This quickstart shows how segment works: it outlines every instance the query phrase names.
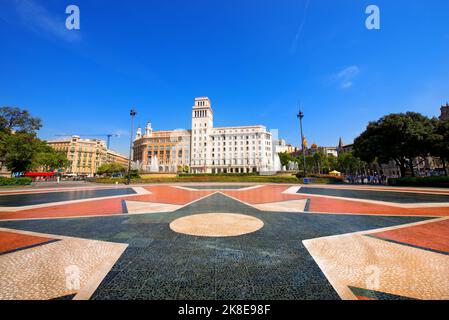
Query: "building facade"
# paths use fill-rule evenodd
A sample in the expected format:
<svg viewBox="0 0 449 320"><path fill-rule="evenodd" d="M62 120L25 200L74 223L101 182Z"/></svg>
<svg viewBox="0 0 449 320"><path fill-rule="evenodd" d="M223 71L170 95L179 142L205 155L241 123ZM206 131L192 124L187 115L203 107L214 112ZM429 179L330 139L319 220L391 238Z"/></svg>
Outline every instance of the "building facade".
<svg viewBox="0 0 449 320"><path fill-rule="evenodd" d="M446 103L446 105L441 107L441 111L440 120L449 120L449 103Z"/></svg>
<svg viewBox="0 0 449 320"><path fill-rule="evenodd" d="M129 163L128 159L129 158L125 156L114 151L108 149L107 152L107 157L106 162L109 163L116 163L120 164L125 167L127 167Z"/></svg>
<svg viewBox="0 0 449 320"><path fill-rule="evenodd" d="M214 116L209 97L200 97L195 99L191 115L191 130L157 131L153 132L149 123L145 130L145 135L139 127L134 144L134 155L133 159L142 170L154 172L178 172L180 166L188 166L191 173L209 173L213 174L226 173L247 173L267 171L273 170L273 153L272 135L263 125L227 127L214 127Z"/></svg>
<svg viewBox="0 0 449 320"><path fill-rule="evenodd" d="M348 153L352 152L354 149L354 144L344 144L344 143L341 137L338 144L338 145L336 149L337 151L337 155Z"/></svg>
<svg viewBox="0 0 449 320"><path fill-rule="evenodd" d="M190 163L190 145L191 135L190 131L186 130L152 131L151 123L147 123L144 135L140 127L137 131L137 135L133 145L133 160L137 169L148 172L176 172L186 170Z"/></svg>
<svg viewBox="0 0 449 320"><path fill-rule="evenodd" d="M12 172L5 167L7 166L4 166L0 161L0 177L7 177L7 178L11 177Z"/></svg>
<svg viewBox="0 0 449 320"><path fill-rule="evenodd" d="M110 162L116 162L122 164L127 164L128 160L127 157L107 149L105 141L98 139L82 139L78 136L73 136L69 139L49 141L46 142L57 151L66 154L69 164L66 170L66 174L71 174L93 176L101 165Z"/></svg>
<svg viewBox="0 0 449 320"><path fill-rule="evenodd" d="M338 152L337 147L333 147L319 146L314 143L314 144L310 145L312 146L308 149L306 149L306 156L313 156L316 154L322 154L327 156L331 156L338 157Z"/></svg>
<svg viewBox="0 0 449 320"><path fill-rule="evenodd" d="M191 172L194 173L253 173L273 170L273 153L272 136L263 125L249 126L221 127L214 127L213 122L213 111L211 105L210 99L206 97L195 98L195 103L192 109L192 133Z"/></svg>
<svg viewBox="0 0 449 320"><path fill-rule="evenodd" d="M275 152L279 154L280 153L284 153L291 154L298 150L291 144L287 144L285 140L283 139L279 139L277 140L273 139L273 141L275 148Z"/></svg>

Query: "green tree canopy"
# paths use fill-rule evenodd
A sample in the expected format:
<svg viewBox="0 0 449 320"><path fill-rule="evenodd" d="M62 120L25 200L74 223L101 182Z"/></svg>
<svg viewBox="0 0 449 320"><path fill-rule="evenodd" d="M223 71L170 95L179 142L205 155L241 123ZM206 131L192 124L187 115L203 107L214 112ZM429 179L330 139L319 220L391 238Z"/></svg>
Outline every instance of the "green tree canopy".
<svg viewBox="0 0 449 320"><path fill-rule="evenodd" d="M126 167L118 163L107 163L100 166L97 171L98 174L103 175L111 176L115 174L124 173L127 171Z"/></svg>
<svg viewBox="0 0 449 320"><path fill-rule="evenodd" d="M46 150L46 144L42 141L36 138L34 133L17 132L16 134L10 134L2 133L1 138L0 138L4 147L1 153L2 162L7 168L13 172L24 172L32 169L35 165L34 161L36 154Z"/></svg>
<svg viewBox="0 0 449 320"><path fill-rule="evenodd" d="M313 164L317 173L320 174L327 173L329 172L328 159L328 155L322 152L318 152L313 155Z"/></svg>
<svg viewBox="0 0 449 320"><path fill-rule="evenodd" d="M436 135L433 137L435 138L433 146L432 154L441 158L446 175L448 174L447 169L447 164L449 161L449 120L444 121L440 120L434 119L434 125L436 129L435 131Z"/></svg>
<svg viewBox="0 0 449 320"><path fill-rule="evenodd" d="M355 156L353 152L346 152L348 153L343 153L338 156L337 163L337 167L338 171L348 174L360 174L366 166L366 163L359 158Z"/></svg>
<svg viewBox="0 0 449 320"><path fill-rule="evenodd" d="M62 168L67 165L67 161L66 156L55 152L45 141L38 139L36 133L42 126L41 119L31 116L27 110L22 110L18 108L5 106L0 108L0 162L14 173L17 172L23 172L35 169L53 170Z"/></svg>
<svg viewBox="0 0 449 320"><path fill-rule="evenodd" d="M49 172L61 169L65 169L68 166L69 162L67 158L66 154L61 153L57 152L51 147L47 145L43 145L39 151L35 153L32 164L33 169L38 170L42 169L43 171L47 171Z"/></svg>
<svg viewBox="0 0 449 320"><path fill-rule="evenodd" d="M377 121L371 122L363 133L354 141L354 155L366 162L371 163L377 159L379 163L387 163L390 161L394 161L400 169L402 176L405 176L407 167L414 176L414 159L419 156L426 157L431 151L432 147L432 143L435 139L435 129L432 121L428 118L418 113L408 112L409 113L391 114L383 117Z"/></svg>
<svg viewBox="0 0 449 320"><path fill-rule="evenodd" d="M282 152L278 154L281 162L282 167L283 166L288 166L289 162L295 161L295 159L292 155L285 152L286 153Z"/></svg>
<svg viewBox="0 0 449 320"><path fill-rule="evenodd" d="M40 118L33 117L29 114L28 110L24 110L14 107L4 106L0 108L0 131L7 133L18 132L30 133L38 131L42 127L42 123Z"/></svg>
<svg viewBox="0 0 449 320"><path fill-rule="evenodd" d="M338 168L338 158L333 155L328 155L327 160L328 172L339 169Z"/></svg>

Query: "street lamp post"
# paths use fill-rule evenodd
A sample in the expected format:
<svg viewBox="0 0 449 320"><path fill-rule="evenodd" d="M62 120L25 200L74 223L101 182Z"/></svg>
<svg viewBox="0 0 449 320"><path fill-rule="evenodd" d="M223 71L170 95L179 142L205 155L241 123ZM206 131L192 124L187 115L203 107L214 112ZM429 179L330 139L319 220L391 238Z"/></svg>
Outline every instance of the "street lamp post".
<svg viewBox="0 0 449 320"><path fill-rule="evenodd" d="M304 113L299 108L299 112L297 116L299 118L300 126L301 137L302 151L303 156L304 174L305 179L307 175L306 163L306 159L305 148L303 132L302 124L302 120L304 117Z"/></svg>
<svg viewBox="0 0 449 320"><path fill-rule="evenodd" d="M133 144L134 125L134 117L135 117L137 113L135 110L135 108L132 108L130 112L131 120L131 125L130 144L129 156L128 167L128 175L127 184L129 185L131 181L131 167Z"/></svg>

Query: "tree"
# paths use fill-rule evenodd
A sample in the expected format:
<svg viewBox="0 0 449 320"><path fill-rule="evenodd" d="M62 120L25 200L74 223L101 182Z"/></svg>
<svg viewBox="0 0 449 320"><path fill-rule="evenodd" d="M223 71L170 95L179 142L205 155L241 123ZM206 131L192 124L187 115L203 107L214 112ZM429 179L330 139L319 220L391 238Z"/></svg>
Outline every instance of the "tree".
<svg viewBox="0 0 449 320"><path fill-rule="evenodd" d="M432 154L439 157L441 159L446 176L448 175L447 164L449 161L449 120L444 121L442 120L433 119L434 122L435 132Z"/></svg>
<svg viewBox="0 0 449 320"><path fill-rule="evenodd" d="M369 123L367 129L354 141L354 155L366 162L371 163L377 159L379 163L387 163L390 161L394 161L400 169L401 176L405 177L407 168L414 177L414 169L415 165L414 160L418 157L424 157L428 156L432 148L432 142L435 138L435 129L430 119L418 113L410 112L403 114L391 114L383 117L377 121Z"/></svg>
<svg viewBox="0 0 449 320"><path fill-rule="evenodd" d="M11 107L5 106L0 108L0 131L7 133L19 132L28 133L36 132L42 127L42 123L40 118L33 117L29 114L28 110L22 110L16 107Z"/></svg>
<svg viewBox="0 0 449 320"><path fill-rule="evenodd" d="M66 156L55 152L54 150L43 141L37 138L34 133L17 132L13 134L7 134L3 132L0 135L1 136L0 140L4 147L1 153L2 164L6 166L12 173L21 172L25 172L30 170L43 168L49 171L65 167L67 164Z"/></svg>
<svg viewBox="0 0 449 320"><path fill-rule="evenodd" d="M341 172L348 174L346 175L353 174L359 174L365 169L366 165L362 160L355 156L354 156L353 152L348 152L346 153L340 154L337 159L337 169Z"/></svg>
<svg viewBox="0 0 449 320"><path fill-rule="evenodd" d="M316 163L314 158L312 157L314 156L308 155L310 156L306 156L306 164L307 172L310 173L316 173L315 169L314 171L315 163Z"/></svg>
<svg viewBox="0 0 449 320"><path fill-rule="evenodd" d="M294 157L290 154L282 152L278 154L281 162L282 167L283 166L288 167L289 162L290 162L294 161Z"/></svg>
<svg viewBox="0 0 449 320"><path fill-rule="evenodd" d="M101 175L105 175L110 176L117 174L122 174L126 172L127 170L127 168L122 165L118 163L107 163L102 165L97 169L97 173Z"/></svg>
<svg viewBox="0 0 449 320"><path fill-rule="evenodd" d="M324 173L324 171L329 171L328 168L328 157L325 153L321 152L316 152L313 156L315 168L316 168L316 172L319 174Z"/></svg>
<svg viewBox="0 0 449 320"><path fill-rule="evenodd" d="M180 173L188 173L189 171L189 166L187 165L183 165L181 164L177 166L177 172Z"/></svg>
<svg viewBox="0 0 449 320"><path fill-rule="evenodd" d="M32 166L34 156L37 148L41 147L34 134L24 133L9 134L2 134L2 141L6 146L2 151L2 164L6 166L12 173L28 171Z"/></svg>
<svg viewBox="0 0 449 320"><path fill-rule="evenodd" d="M330 171L337 170L338 168L338 158L333 155L328 155L327 159L327 163L328 169L326 170Z"/></svg>
<svg viewBox="0 0 449 320"><path fill-rule="evenodd" d="M64 169L68 166L69 162L67 158L66 154L61 153L57 152L51 147L47 145L42 146L40 151L35 154L33 159L32 164L33 169L41 169L44 171L49 172L54 171L60 169Z"/></svg>
<svg viewBox="0 0 449 320"><path fill-rule="evenodd" d="M36 153L40 152L46 144L36 137L36 133L42 126L41 120L31 116L27 110L22 110L16 107L9 107L5 106L0 108L0 164L5 166L14 173L26 171L33 167L33 163Z"/></svg>

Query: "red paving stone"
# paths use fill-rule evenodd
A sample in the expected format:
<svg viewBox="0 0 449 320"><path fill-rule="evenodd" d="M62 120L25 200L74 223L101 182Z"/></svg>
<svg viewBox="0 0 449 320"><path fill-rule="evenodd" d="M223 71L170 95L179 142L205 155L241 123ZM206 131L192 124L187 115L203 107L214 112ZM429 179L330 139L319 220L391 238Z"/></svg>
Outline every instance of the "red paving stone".
<svg viewBox="0 0 449 320"><path fill-rule="evenodd" d="M449 194L449 190L434 189L404 188L386 187L366 186L356 186L358 185L350 186L342 186L338 185L334 186L334 185L330 186L322 185L307 185L308 187L321 188L335 189L352 190L357 190L380 191L403 192L417 193L436 194Z"/></svg>
<svg viewBox="0 0 449 320"><path fill-rule="evenodd" d="M380 238L399 242L421 247L445 252L449 252L449 220L443 220L445 221L434 222L408 227L372 234L370 235Z"/></svg>
<svg viewBox="0 0 449 320"><path fill-rule="evenodd" d="M211 194L215 192L210 190L200 190L198 191L188 190L171 186L149 186L144 188L153 194L128 197L127 200L140 201L145 201L161 203L167 204L184 205L197 200L201 198Z"/></svg>
<svg viewBox="0 0 449 320"><path fill-rule="evenodd" d="M170 204L184 205L213 193L215 191L193 191L167 186L152 186L144 188L148 190L153 194L145 195L138 195L119 198L87 201L78 203L59 205L54 205L39 208L23 210L15 212L0 212L0 220L17 219L47 218L74 217L98 215L111 215L123 213L122 204L123 199L135 201L154 202Z"/></svg>
<svg viewBox="0 0 449 320"><path fill-rule="evenodd" d="M172 186L163 185L143 187L152 194L144 195L135 195L111 199L85 201L71 204L51 205L44 207L13 212L0 212L0 220L13 219L48 218L89 216L96 215L113 215L122 213L122 199L134 201L151 202L179 205L185 205L209 195L213 194L216 190L188 190ZM224 194L250 204L258 204L303 199L310 199L309 211L319 213L366 214L393 215L407 216L411 215L436 216L449 216L449 207L443 208L417 208L411 209L365 202L304 195L300 194L283 194L291 185L265 185L264 186L247 190L220 190Z"/></svg>
<svg viewBox="0 0 449 320"><path fill-rule="evenodd" d="M50 189L39 189L17 190L12 190L0 191L0 196L4 195L23 194L45 193L55 193L60 192L79 191L97 190L106 189L117 189L117 187L115 186L109 186L104 187L84 187L66 188L54 189L56 188ZM121 187L118 189L126 189L130 187L128 187Z"/></svg>
<svg viewBox="0 0 449 320"><path fill-rule="evenodd" d="M284 194L281 193L290 188L292 186L280 185L267 185L249 190L221 190L221 192L232 197L244 202L251 204L259 204L292 200L302 199L307 198L300 195Z"/></svg>
<svg viewBox="0 0 449 320"><path fill-rule="evenodd" d="M357 296L355 297L359 300L366 301L373 301L377 299L361 296Z"/></svg>
<svg viewBox="0 0 449 320"><path fill-rule="evenodd" d="M273 185L243 191L233 190L222 191L223 193L242 201L251 204L258 204L291 200L300 199L311 199L309 211L313 212L324 213L341 213L364 214L395 215L402 215L406 216L410 215L439 216L449 216L449 207L445 208L400 208L392 206L356 201L345 200L322 197L317 197L298 194L285 194L281 193L289 188L289 186Z"/></svg>
<svg viewBox="0 0 449 320"><path fill-rule="evenodd" d="M311 200L309 209L311 212L326 213L342 213L365 214L394 215L402 215L407 216L414 215L421 216L419 215L428 216L449 216L449 207L441 208L401 208L392 206L363 202L344 200L330 198L309 196Z"/></svg>
<svg viewBox="0 0 449 320"><path fill-rule="evenodd" d="M12 232L0 231L0 254L14 250L47 242L56 239L28 235L16 233Z"/></svg>
<svg viewBox="0 0 449 320"><path fill-rule="evenodd" d="M64 217L93 216L91 215L110 215L123 213L121 199L119 198L113 198L115 199L97 200L89 201L77 203L51 206L25 210L14 212L0 212L0 220L13 219L49 218Z"/></svg>

